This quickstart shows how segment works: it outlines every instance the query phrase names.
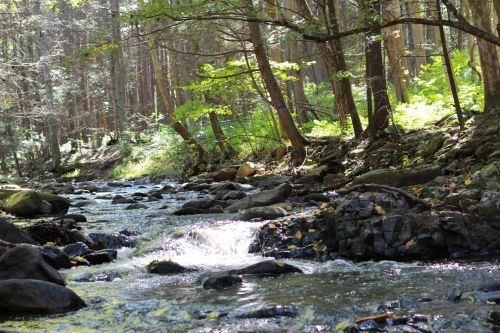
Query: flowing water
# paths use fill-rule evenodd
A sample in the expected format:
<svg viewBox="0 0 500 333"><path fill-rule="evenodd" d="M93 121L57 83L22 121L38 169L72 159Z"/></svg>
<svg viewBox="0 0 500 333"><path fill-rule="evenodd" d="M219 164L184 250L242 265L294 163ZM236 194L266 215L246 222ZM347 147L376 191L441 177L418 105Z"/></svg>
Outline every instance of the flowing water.
<svg viewBox="0 0 500 333"><path fill-rule="evenodd" d="M341 260L320 263L311 261L291 260L286 261L301 268L306 275L296 274L274 278L243 277L243 284L236 288L223 291L205 290L196 285L196 280L201 272L238 268L266 259L248 253L248 247L261 223L234 221L227 215L172 216L167 214L186 201L200 195L194 192L166 195L158 202L144 203L149 209L124 210L125 205L113 205L103 196L118 194L127 195L139 191L146 192L162 186L150 184L116 189L111 193L72 195L73 200L94 200L85 209L89 222L84 224L84 232L102 231L109 232L127 229L138 233L139 243L135 248L120 248L116 262L90 267L79 267L63 271L69 287L85 300L88 307L77 312L52 316L16 318L0 324L5 327L35 332L290 332L334 332L337 324L345 320L350 321L360 317L392 311L399 315L426 314L442 328L453 328L458 322L466 328L469 316L480 316L497 306L466 303L454 304L446 301L447 291L457 284L466 289L473 289L482 283L500 280L499 262L460 263L456 262L438 263L401 263L389 261L357 263ZM145 267L151 260L169 259L199 271L179 275L163 276L145 273ZM296 306L298 313L295 317L249 318L255 310L279 305ZM83 282L107 275L109 281ZM165 204L170 207L166 210L158 209Z"/></svg>

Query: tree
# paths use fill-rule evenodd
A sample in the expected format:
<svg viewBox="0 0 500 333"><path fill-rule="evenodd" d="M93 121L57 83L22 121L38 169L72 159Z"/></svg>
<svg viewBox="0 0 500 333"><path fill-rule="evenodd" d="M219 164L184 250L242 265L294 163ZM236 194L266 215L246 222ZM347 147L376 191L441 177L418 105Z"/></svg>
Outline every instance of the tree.
<svg viewBox="0 0 500 333"><path fill-rule="evenodd" d="M481 38L477 38L481 66L485 91L484 102L485 100L485 110L496 110L500 111L500 64L497 51L495 46ZM492 34L491 23L491 14L490 7L484 4L483 1L477 0L468 0L471 6L471 11L474 25L484 31ZM495 6L499 6L496 2Z"/></svg>
<svg viewBox="0 0 500 333"><path fill-rule="evenodd" d="M297 165L302 164L306 156L306 150L305 145L307 141L298 129L295 123L274 75L266 52L266 48L259 24L258 22L253 22L250 18L255 17L256 11L251 0L246 0L247 10L247 14L249 18L248 26L250 35L250 39L253 46L253 50L257 61L260 72L271 99L271 103L277 112L279 121L283 132L292 144L292 164Z"/></svg>

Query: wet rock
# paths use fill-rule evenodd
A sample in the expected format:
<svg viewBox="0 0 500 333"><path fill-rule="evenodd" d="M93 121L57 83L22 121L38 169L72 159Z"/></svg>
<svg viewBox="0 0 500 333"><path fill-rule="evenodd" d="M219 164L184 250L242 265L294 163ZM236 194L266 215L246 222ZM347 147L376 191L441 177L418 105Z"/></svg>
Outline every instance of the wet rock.
<svg viewBox="0 0 500 333"><path fill-rule="evenodd" d="M3 299L0 303L0 313L24 315L28 313L33 314L60 313L77 310L85 307L85 302L69 289L57 284L43 281L28 279L9 279L11 280L0 281L0 299Z"/></svg>
<svg viewBox="0 0 500 333"><path fill-rule="evenodd" d="M31 190L27 190L25 191L20 191L9 196L2 200L2 210L10 214L18 216L30 218L38 214L42 214L47 211L47 207L46 203L50 203L50 209L47 213L60 214L66 214L69 208L70 204L69 200L57 195L43 192L39 192Z"/></svg>
<svg viewBox="0 0 500 333"><path fill-rule="evenodd" d="M98 265L111 262L117 259L117 251L113 249L106 249L98 251L89 253L82 256L85 260L86 260L92 265Z"/></svg>
<svg viewBox="0 0 500 333"><path fill-rule="evenodd" d="M15 225L9 222L5 219L0 217L0 239L12 243L18 243L37 244L37 242L25 231L19 228Z"/></svg>
<svg viewBox="0 0 500 333"><path fill-rule="evenodd" d="M81 242L79 242L72 244L68 245L63 248L63 252L67 254L69 257L82 256L92 252L85 243Z"/></svg>
<svg viewBox="0 0 500 333"><path fill-rule="evenodd" d="M238 170L233 168L226 168L220 170L214 174L212 176L213 180L218 181L216 182L229 181L233 180L237 177Z"/></svg>
<svg viewBox="0 0 500 333"><path fill-rule="evenodd" d="M280 261L272 260L267 260L239 269L235 270L231 270L230 273L240 275L247 275L270 276L277 276L285 274L294 273L304 273L300 269L294 266L285 263Z"/></svg>
<svg viewBox="0 0 500 333"><path fill-rule="evenodd" d="M237 212L241 209L246 209L255 207L268 206L277 203L281 202L292 193L292 188L290 184L286 183L280 185L272 190L264 191L259 193L253 194L234 203L225 209L226 212L233 213Z"/></svg>
<svg viewBox="0 0 500 333"><path fill-rule="evenodd" d="M192 271L192 270L182 266L180 264L170 261L161 261L155 260L148 264L146 268L147 272L151 274L167 275L172 274L177 274Z"/></svg>
<svg viewBox="0 0 500 333"><path fill-rule="evenodd" d="M266 307L262 308L252 311L236 315L236 318L251 318L262 319L266 318L285 317L294 317L298 315L298 308L294 306L290 305L278 305L273 307Z"/></svg>
<svg viewBox="0 0 500 333"><path fill-rule="evenodd" d="M71 219L75 221L76 223L80 223L87 222L87 217L81 214L67 214L63 216L63 219Z"/></svg>
<svg viewBox="0 0 500 333"><path fill-rule="evenodd" d="M132 204L137 202L135 200L131 198L127 198L121 195L115 195L113 198L111 203L114 204Z"/></svg>
<svg viewBox="0 0 500 333"><path fill-rule="evenodd" d="M456 302L460 300L462 295L462 291L459 287L455 286L449 291L447 296L447 300L452 302Z"/></svg>
<svg viewBox="0 0 500 333"><path fill-rule="evenodd" d="M209 199L194 199L196 200L192 200L188 201L182 205L182 208L193 208L201 210L206 210L210 209L210 208L218 205L221 206L228 206L225 202L217 200Z"/></svg>
<svg viewBox="0 0 500 333"><path fill-rule="evenodd" d="M310 193L304 197L304 201L308 202L312 201L313 202L330 202L331 200L332 199L328 196L320 193Z"/></svg>
<svg viewBox="0 0 500 333"><path fill-rule="evenodd" d="M159 200L163 199L162 191L153 191L148 194L149 199L150 198L159 199Z"/></svg>
<svg viewBox="0 0 500 333"><path fill-rule="evenodd" d="M146 209L149 208L146 205L138 203L134 203L129 205L124 209L129 210Z"/></svg>
<svg viewBox="0 0 500 333"><path fill-rule="evenodd" d="M31 279L45 281L54 283L64 285L64 280L60 274L50 265L45 261L41 250L35 246L29 245L19 245L4 253L0 258L0 280L15 279Z"/></svg>
<svg viewBox="0 0 500 333"><path fill-rule="evenodd" d="M491 291L493 292L488 292L484 297L487 303L492 304L500 304L500 291Z"/></svg>
<svg viewBox="0 0 500 333"><path fill-rule="evenodd" d="M243 191L231 191L227 193L222 197L222 200L226 201L231 200L238 200L247 197L247 193Z"/></svg>
<svg viewBox="0 0 500 333"><path fill-rule="evenodd" d="M357 177L351 184L353 185L360 184L379 184L397 187L409 186L426 183L441 175L443 169L439 166L431 166L420 169L403 169L399 170L383 169L374 170Z"/></svg>
<svg viewBox="0 0 500 333"><path fill-rule="evenodd" d="M257 207L246 209L240 212L238 219L245 221L248 221L253 219L272 220L282 217L287 215L287 211L280 207L266 206L264 207Z"/></svg>
<svg viewBox="0 0 500 333"><path fill-rule="evenodd" d="M208 211L209 214L220 214L224 212L224 208L222 206L218 205L211 207Z"/></svg>
<svg viewBox="0 0 500 333"><path fill-rule="evenodd" d="M197 283L205 289L211 289L220 290L232 288L242 283L242 279L238 276L233 274L230 272L220 272L218 273L204 273L198 278Z"/></svg>
<svg viewBox="0 0 500 333"><path fill-rule="evenodd" d="M104 233L91 233L87 236L95 243L90 247L94 250L111 249L118 249L124 247L131 247L135 246L135 240L130 237L120 233L110 233L112 234Z"/></svg>
<svg viewBox="0 0 500 333"><path fill-rule="evenodd" d="M500 282L490 282L492 283L483 284L478 287L477 290L481 291L486 292L500 291Z"/></svg>
<svg viewBox="0 0 500 333"><path fill-rule="evenodd" d="M500 325L500 311L491 311L490 315L489 316L489 320L493 323L497 325Z"/></svg>
<svg viewBox="0 0 500 333"><path fill-rule="evenodd" d="M241 164L238 170L237 175L239 177L250 177L254 175L257 171L258 169L256 164L251 162L245 162Z"/></svg>
<svg viewBox="0 0 500 333"><path fill-rule="evenodd" d="M56 247L52 246L45 246L41 247L43 259L50 265L56 269L68 269L72 267L71 260L67 254Z"/></svg>
<svg viewBox="0 0 500 333"><path fill-rule="evenodd" d="M251 185L252 185L261 189L267 190L276 188L276 187L292 181L292 178L288 176L264 176L262 177L256 177L252 178L252 180Z"/></svg>
<svg viewBox="0 0 500 333"><path fill-rule="evenodd" d="M174 215L181 216L186 215L190 215L203 214L207 212L206 210L199 209L191 207L183 207L185 208L180 208L173 212L171 213Z"/></svg>

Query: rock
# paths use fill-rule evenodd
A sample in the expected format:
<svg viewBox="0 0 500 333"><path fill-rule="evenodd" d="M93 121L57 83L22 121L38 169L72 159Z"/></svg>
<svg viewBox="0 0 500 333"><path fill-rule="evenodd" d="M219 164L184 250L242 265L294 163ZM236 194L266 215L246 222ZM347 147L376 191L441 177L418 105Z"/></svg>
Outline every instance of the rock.
<svg viewBox="0 0 500 333"><path fill-rule="evenodd" d="M476 149L475 154L478 158L485 161L489 159L489 155L494 152L498 145L492 142L489 142L480 146Z"/></svg>
<svg viewBox="0 0 500 333"><path fill-rule="evenodd" d="M231 200L238 200L247 197L247 193L243 191L230 191L223 196L222 200L226 201Z"/></svg>
<svg viewBox="0 0 500 333"><path fill-rule="evenodd" d="M33 314L59 313L64 312L77 310L86 307L84 301L75 294L71 290L57 284L31 279L9 279L11 280L0 281L0 305L1 313L9 314L24 315L28 313Z"/></svg>
<svg viewBox="0 0 500 333"><path fill-rule="evenodd" d="M482 195L479 204L475 206L478 215L483 219L490 221L500 221L500 192L485 191Z"/></svg>
<svg viewBox="0 0 500 333"><path fill-rule="evenodd" d="M272 190L264 191L259 193L253 194L236 202L225 209L226 212L233 213L237 212L241 209L246 209L255 207L268 206L277 203L281 202L292 193L292 188L290 184L286 183L280 185Z"/></svg>
<svg viewBox="0 0 500 333"><path fill-rule="evenodd" d="M147 268L146 269L148 273L163 275L175 274L187 272L192 271L192 270L186 268L177 263L170 261L161 261L155 260L148 264Z"/></svg>
<svg viewBox="0 0 500 333"><path fill-rule="evenodd" d="M460 300L462 295L462 290L458 287L454 287L448 292L447 299L447 300L452 302L456 302Z"/></svg>
<svg viewBox="0 0 500 333"><path fill-rule="evenodd" d="M266 307L255 310L248 312L236 315L236 318L253 318L262 319L266 318L285 317L294 317L298 315L298 308L294 306L290 305L286 306L280 305L272 307Z"/></svg>
<svg viewBox="0 0 500 333"><path fill-rule="evenodd" d="M280 261L272 260L266 260L240 269L234 270L229 271L230 273L240 275L248 275L271 276L277 276L285 274L294 273L303 273L303 271L296 267L285 263Z"/></svg>
<svg viewBox="0 0 500 333"><path fill-rule="evenodd" d="M80 214L67 214L63 216L63 219L71 219L75 221L77 223L82 223L87 222L87 218L84 215Z"/></svg>
<svg viewBox="0 0 500 333"><path fill-rule="evenodd" d="M273 151L272 155L275 160L278 161L282 160L286 155L288 151L287 147L284 145L280 145Z"/></svg>
<svg viewBox="0 0 500 333"><path fill-rule="evenodd" d="M439 166L430 166L422 169L403 169L399 170L383 169L373 170L355 178L351 185L364 184L378 184L396 187L401 187L427 183L442 174L442 168Z"/></svg>
<svg viewBox="0 0 500 333"><path fill-rule="evenodd" d="M118 249L124 247L131 247L135 246L135 241L131 237L124 235L120 233L113 233L109 234L105 233L90 233L88 236L93 242L95 244L90 247L94 250L111 249Z"/></svg>
<svg viewBox="0 0 500 333"><path fill-rule="evenodd" d="M0 239L12 243L18 243L37 244L37 242L25 231L19 228L13 224L4 219L0 217Z"/></svg>
<svg viewBox="0 0 500 333"><path fill-rule="evenodd" d="M489 292L500 291L500 282L490 282L492 283L483 284L478 287L477 290L485 292Z"/></svg>
<svg viewBox="0 0 500 333"><path fill-rule="evenodd" d="M336 174L328 174L324 176L323 181L323 185L326 187L333 187L346 183L346 177L343 173L340 173Z"/></svg>
<svg viewBox="0 0 500 333"><path fill-rule="evenodd" d="M240 277L229 272L221 272L217 273L207 273L203 274L198 278L197 283L205 289L212 289L219 290L228 289L236 286L242 283L242 279Z"/></svg>
<svg viewBox="0 0 500 333"><path fill-rule="evenodd" d="M218 205L211 207L208 211L209 214L220 214L224 213L224 208L222 206Z"/></svg>
<svg viewBox="0 0 500 333"><path fill-rule="evenodd" d="M121 195L115 195L113 198L111 203L114 204L132 204L137 202L135 200L131 198L127 198Z"/></svg>
<svg viewBox="0 0 500 333"><path fill-rule="evenodd" d="M25 191L20 191L5 198L2 202L2 210L13 215L30 218L35 215L43 213L47 207L44 201L50 204L50 213L57 214L66 214L71 203L65 198L52 194L43 192L39 192L31 190L27 190Z"/></svg>
<svg viewBox="0 0 500 333"><path fill-rule="evenodd" d="M51 266L44 259L42 251L38 248L31 245L19 245L4 253L0 258L0 280L15 279L31 279L45 281L63 285L65 284L64 280L60 274Z"/></svg>
<svg viewBox="0 0 500 333"><path fill-rule="evenodd" d="M239 170L232 168L226 168L220 170L212 175L212 179L218 182L226 181L230 181L235 179Z"/></svg>
<svg viewBox="0 0 500 333"><path fill-rule="evenodd" d="M251 162L245 162L241 164L238 170L237 175L239 177L250 177L254 175L257 171L258 170L257 165Z"/></svg>
<svg viewBox="0 0 500 333"><path fill-rule="evenodd" d="M117 251L113 249L106 249L95 252L93 252L83 255L82 257L86 260L92 265L99 265L104 263L108 263L113 261L116 260L117 256Z"/></svg>
<svg viewBox="0 0 500 333"><path fill-rule="evenodd" d="M273 220L287 215L287 211L280 207L267 206L262 207L257 207L246 209L240 212L238 219L246 221L258 218L264 220Z"/></svg>
<svg viewBox="0 0 500 333"><path fill-rule="evenodd" d="M328 196L320 193L310 193L304 197L304 201L309 202L309 201L318 202L330 202L331 200L332 199Z"/></svg>
<svg viewBox="0 0 500 333"><path fill-rule="evenodd" d="M487 303L492 304L500 304L500 291L492 291L494 292L489 292L485 295L485 299Z"/></svg>
<svg viewBox="0 0 500 333"><path fill-rule="evenodd" d="M52 246L44 246L40 249L42 250L42 255L44 260L55 269L68 269L72 267L71 260L67 254L56 247Z"/></svg>
<svg viewBox="0 0 500 333"><path fill-rule="evenodd" d="M146 205L138 203L134 203L129 205L124 209L129 210L146 209L149 208Z"/></svg>
<svg viewBox="0 0 500 333"><path fill-rule="evenodd" d="M173 212L172 211L172 215L181 216L186 215L190 215L203 214L207 213L207 211L191 207L183 207L185 208L180 208Z"/></svg>
<svg viewBox="0 0 500 333"><path fill-rule="evenodd" d="M476 188L487 191L500 192L500 161L494 161L487 164L481 169L473 175L471 187Z"/></svg>
<svg viewBox="0 0 500 333"><path fill-rule="evenodd" d="M445 134L440 132L429 139L419 146L417 149L420 156L425 158L434 155L443 145L446 139L446 135Z"/></svg>
<svg viewBox="0 0 500 333"><path fill-rule="evenodd" d="M292 180L292 178L288 176L263 176L261 177L254 177L253 176L251 185L266 190L275 188L286 183L290 183Z"/></svg>
<svg viewBox="0 0 500 333"><path fill-rule="evenodd" d="M226 203L222 201L210 199L194 199L196 200L191 200L184 203L181 207L184 208L194 208L200 210L206 210L210 209L210 208L218 205L221 206L227 206L227 203Z"/></svg>
<svg viewBox="0 0 500 333"><path fill-rule="evenodd" d="M67 254L69 257L82 256L83 256L94 251L90 250L86 244L82 242L78 242L73 244L68 245L63 248L63 252Z"/></svg>

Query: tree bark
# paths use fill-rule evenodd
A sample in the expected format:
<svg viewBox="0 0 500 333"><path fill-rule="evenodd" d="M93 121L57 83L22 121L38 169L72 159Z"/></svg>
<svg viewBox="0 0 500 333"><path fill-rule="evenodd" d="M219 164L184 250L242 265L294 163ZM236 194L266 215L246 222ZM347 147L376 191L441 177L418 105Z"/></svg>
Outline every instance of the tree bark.
<svg viewBox="0 0 500 333"><path fill-rule="evenodd" d="M390 68L390 77L395 89L397 100L402 103L408 103L409 101L407 90L408 70L408 65L405 53L404 34L402 25L395 25L385 29L386 34L385 39ZM386 21L394 18L399 18L401 15L399 0L391 0L387 5L383 7L383 16Z"/></svg>
<svg viewBox="0 0 500 333"><path fill-rule="evenodd" d="M484 85L484 89L485 99L484 97L485 110L495 110L500 111L500 64L498 54L495 45L478 38L477 41ZM487 32L492 32L491 25L491 12L489 6L485 5L482 0L469 0L474 25Z"/></svg>
<svg viewBox="0 0 500 333"><path fill-rule="evenodd" d="M292 164L296 166L302 164L306 156L306 146L307 141L298 129L288 108L277 81L272 71L261 32L260 27L258 22L252 22L248 21L250 36L258 66L266 87L270 95L272 105L277 111L279 121L284 134L290 141L292 145ZM254 8L251 0L247 0L248 11L248 15L252 17Z"/></svg>

